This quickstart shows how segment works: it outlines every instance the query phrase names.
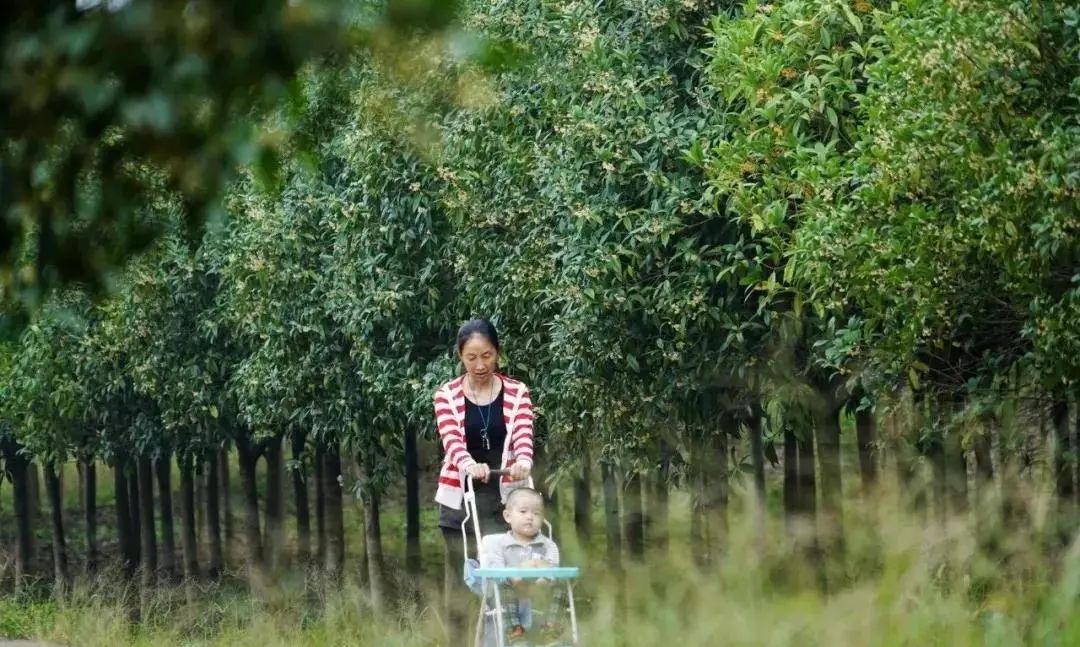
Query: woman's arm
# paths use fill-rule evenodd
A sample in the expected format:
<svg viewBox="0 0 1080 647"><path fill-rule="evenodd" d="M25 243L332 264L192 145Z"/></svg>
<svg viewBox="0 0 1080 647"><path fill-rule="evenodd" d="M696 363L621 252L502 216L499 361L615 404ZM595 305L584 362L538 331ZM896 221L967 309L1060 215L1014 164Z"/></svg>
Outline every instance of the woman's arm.
<svg viewBox="0 0 1080 647"><path fill-rule="evenodd" d="M511 450L514 456L514 463L511 467L511 477L515 480L524 480L530 474L533 461L533 415L531 399L527 388L523 383L521 386L522 392L513 423L513 436L511 442Z"/></svg>
<svg viewBox="0 0 1080 647"><path fill-rule="evenodd" d="M457 466L460 471L464 472L477 463L468 452L465 441L464 431L457 421L450 396L441 389L434 395L434 407L439 436L445 453L451 463Z"/></svg>

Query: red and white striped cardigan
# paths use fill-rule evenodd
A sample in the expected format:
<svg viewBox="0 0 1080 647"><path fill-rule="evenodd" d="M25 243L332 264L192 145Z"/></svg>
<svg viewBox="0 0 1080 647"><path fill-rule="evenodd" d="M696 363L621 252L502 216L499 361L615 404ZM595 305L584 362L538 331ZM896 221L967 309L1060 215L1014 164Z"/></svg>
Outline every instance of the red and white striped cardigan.
<svg viewBox="0 0 1080 647"><path fill-rule="evenodd" d="M435 501L454 509L460 509L463 501L462 472L476 462L466 448L464 430L466 410L462 376L445 384L437 390L434 396L434 410L444 454ZM500 374L503 385L503 415L507 432L502 455L501 469L508 469L517 462L531 467L533 459L533 411L528 389L525 384ZM500 490L504 501L509 491L526 483L512 481L505 474L500 480Z"/></svg>

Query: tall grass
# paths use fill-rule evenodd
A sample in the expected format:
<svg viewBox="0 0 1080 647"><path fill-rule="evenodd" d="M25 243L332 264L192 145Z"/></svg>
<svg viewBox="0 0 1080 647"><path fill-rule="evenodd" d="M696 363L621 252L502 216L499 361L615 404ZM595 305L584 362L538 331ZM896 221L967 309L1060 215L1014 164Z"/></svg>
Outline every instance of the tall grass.
<svg viewBox="0 0 1080 647"><path fill-rule="evenodd" d="M748 501L737 501L726 538L713 537L716 558L711 567L696 566L689 557L686 514L673 513L671 543L666 552L651 546L642 563L628 562L622 575L606 570L603 545L579 546L567 520L555 515L566 559L583 565L584 577L577 588L585 645L650 647L663 644L777 646L1035 645L1051 647L1080 645L1080 541L1063 550L1051 550L1041 538L1046 519L1036 512L1029 527L1001 529L1009 540L990 550L978 539L976 515L946 518L911 511L889 492L865 505L851 498L845 511L843 543L815 553L807 528L790 527L774 514L757 521ZM351 581L341 590L326 594L320 581L295 575L250 586L240 579L190 587L163 588L142 599L109 576L80 581L63 601L29 604L8 600L0 604L0 634L36 638L71 646L163 645L217 645L265 647L307 645L446 645L441 608L435 591L424 591L420 602L403 603L379 617L372 613L364 590ZM1047 510L1043 502L1031 500L1031 510ZM676 496L673 511L686 509ZM140 611L139 622L132 622L133 607Z"/></svg>

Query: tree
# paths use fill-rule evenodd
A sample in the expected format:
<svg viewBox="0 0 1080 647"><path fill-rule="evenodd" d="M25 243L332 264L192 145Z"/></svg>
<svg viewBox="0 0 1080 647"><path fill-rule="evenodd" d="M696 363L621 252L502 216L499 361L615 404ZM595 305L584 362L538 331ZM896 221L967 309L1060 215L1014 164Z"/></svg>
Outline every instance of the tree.
<svg viewBox="0 0 1080 647"><path fill-rule="evenodd" d="M53 2L8 4L0 12L0 59L6 72L0 84L0 201L4 206L0 252L4 267L3 298L33 310L44 292L76 281L101 289L108 275L150 244L162 229L139 216L144 203L159 197L162 183L178 197L191 244L197 244L205 223L214 224L222 214L216 203L238 164L254 170L260 179L272 184L278 172L284 130L257 130L249 117L251 108L289 103L295 90L295 75L307 61L356 49L369 55L391 51L404 31L438 32L453 16L454 4L431 1L351 4L329 0L293 5L274 2L229 2L193 7L185 3ZM160 175L152 179L138 170L150 166ZM29 272L12 272L29 258ZM132 57L131 51L150 52L154 55Z"/></svg>
<svg viewBox="0 0 1080 647"><path fill-rule="evenodd" d="M67 549L58 469L85 444L86 425L81 407L84 387L75 377L83 338L87 328L87 303L83 295L75 291L58 295L42 310L41 317L29 326L21 338L7 377L4 402L4 417L16 431L16 437L27 453L40 461L45 470L46 488L51 510L52 549L56 591L65 591L69 577Z"/></svg>

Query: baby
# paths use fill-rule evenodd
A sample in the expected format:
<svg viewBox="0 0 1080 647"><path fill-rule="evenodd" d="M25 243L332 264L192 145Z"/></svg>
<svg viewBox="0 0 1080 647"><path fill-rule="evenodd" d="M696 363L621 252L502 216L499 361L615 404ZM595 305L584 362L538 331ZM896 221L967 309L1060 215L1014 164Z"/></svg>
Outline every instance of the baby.
<svg viewBox="0 0 1080 647"><path fill-rule="evenodd" d="M482 567L489 568L555 567L559 565L559 549L552 540L540 533L544 523L544 499L536 490L529 488L517 488L508 495L503 514L511 529L507 533L490 535L483 537L480 552L480 563ZM513 588L508 597L508 610L511 620L510 639L524 637L525 631L521 610L530 604L525 595L529 588L527 582L520 579L511 579L510 583Z"/></svg>

